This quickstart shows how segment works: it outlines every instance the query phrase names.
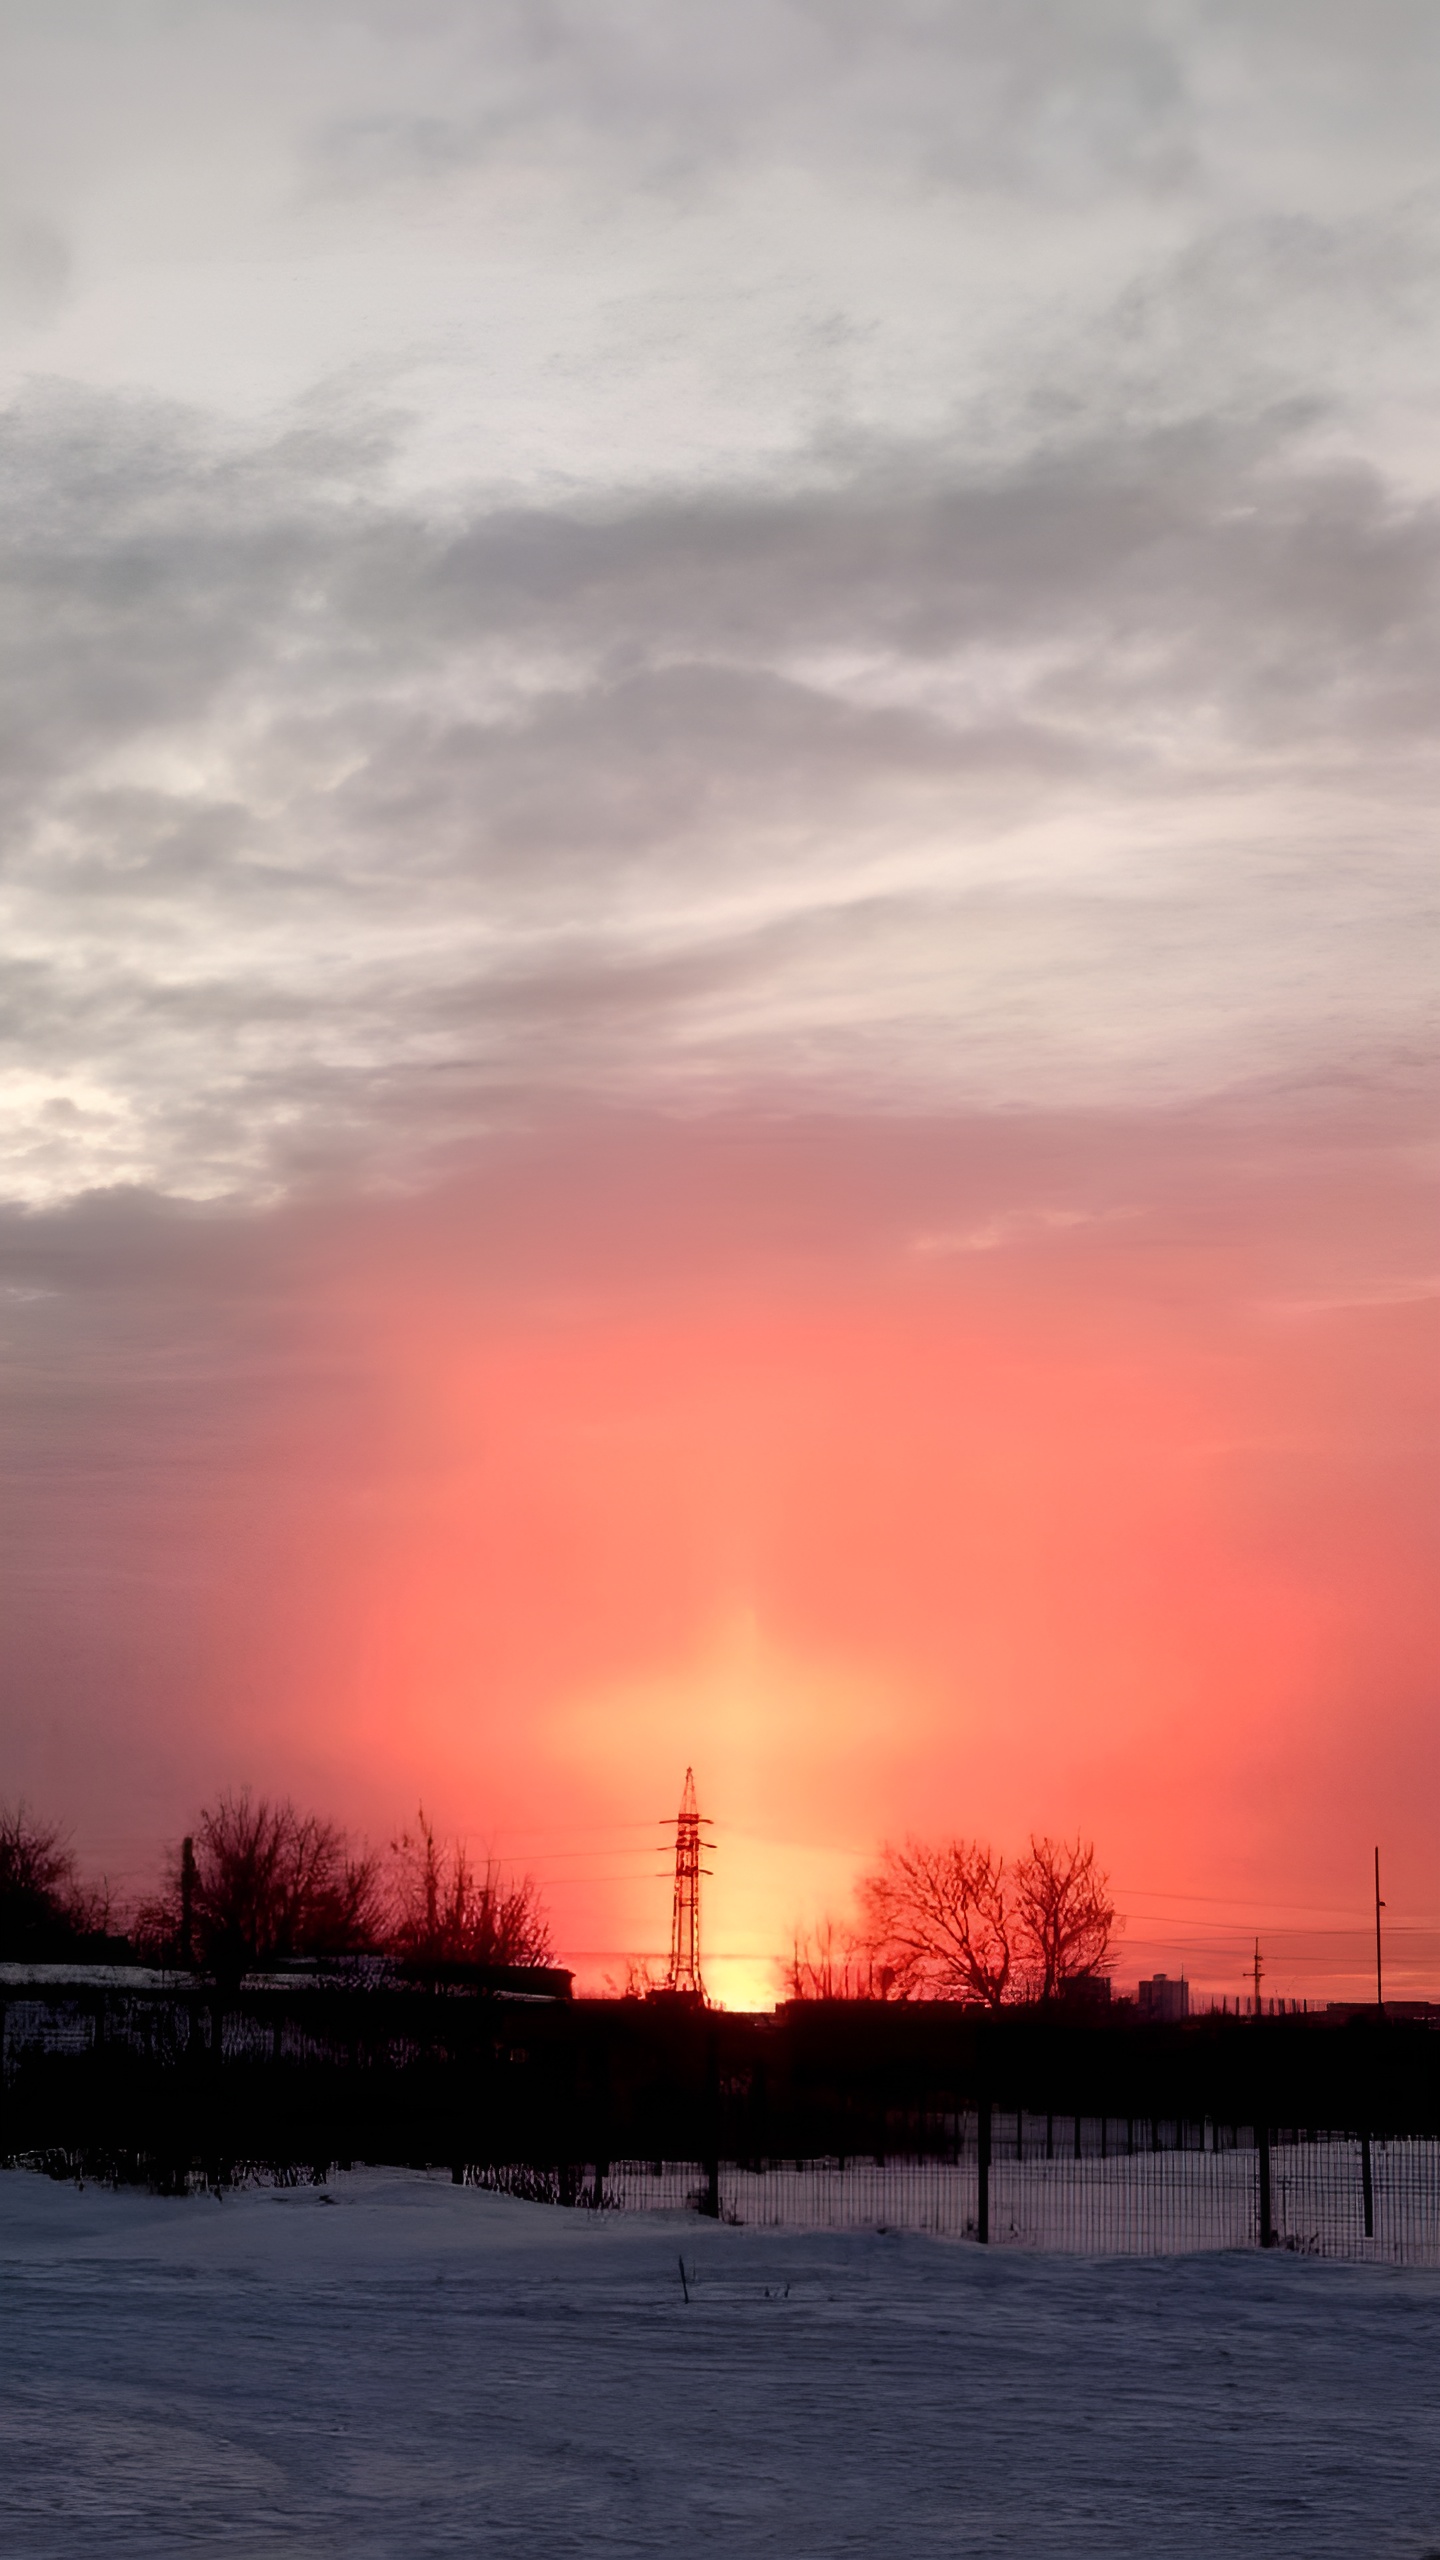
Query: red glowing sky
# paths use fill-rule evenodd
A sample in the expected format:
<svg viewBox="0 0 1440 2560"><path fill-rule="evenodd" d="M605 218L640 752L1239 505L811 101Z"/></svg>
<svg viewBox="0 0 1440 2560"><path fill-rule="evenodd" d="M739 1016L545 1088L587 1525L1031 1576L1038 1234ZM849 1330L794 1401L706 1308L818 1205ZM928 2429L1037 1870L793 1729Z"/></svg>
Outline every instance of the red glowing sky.
<svg viewBox="0 0 1440 2560"><path fill-rule="evenodd" d="M1238 1990L1246 1926L1262 1930L1272 1988L1314 1994L1361 1969L1368 1854L1385 1843L1399 1983L1431 1950L1402 1931L1431 1912L1429 1812L1434 1775L1434 1322L1427 1199L1411 1134L1346 1113L1236 1111L1132 1121L599 1123L509 1151L420 1198L251 1216L94 1213L33 1230L32 1428L48 1446L9 1522L11 1760L31 1796L73 1814L84 1850L135 1873L202 1795L227 1784L290 1789L383 1838L416 1803L542 1877L564 1952L592 1984L664 1944L668 1905L657 1831L692 1760L718 1834L706 1929L721 1996L770 1997L791 1929L845 1906L854 1872L886 1836L941 1827L1017 1845L1032 1827L1094 1835L1128 1916L1121 1978L1157 1963ZM102 1261L103 1214L114 1228L109 1276L71 1335L74 1266Z"/></svg>

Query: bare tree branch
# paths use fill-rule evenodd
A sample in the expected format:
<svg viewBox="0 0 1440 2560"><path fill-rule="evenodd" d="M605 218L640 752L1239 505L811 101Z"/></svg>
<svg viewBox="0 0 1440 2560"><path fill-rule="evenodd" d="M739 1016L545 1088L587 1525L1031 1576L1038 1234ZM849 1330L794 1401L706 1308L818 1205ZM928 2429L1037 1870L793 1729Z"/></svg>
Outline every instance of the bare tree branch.
<svg viewBox="0 0 1440 2560"><path fill-rule="evenodd" d="M82 1883L62 1827L39 1819L20 1801L12 1807L0 1804L0 1956L41 1961L74 1953L87 1940L104 1939L113 1917L109 1885Z"/></svg>
<svg viewBox="0 0 1440 2560"><path fill-rule="evenodd" d="M1104 1975L1112 1962L1111 1941L1117 1919L1107 1876L1098 1869L1093 1845L1077 1839L1072 1843L1032 1835L1028 1854L1014 1864L1013 1877L1017 1941L1028 1989L1033 1997L1049 2000L1060 1996L1067 1984Z"/></svg>
<svg viewBox="0 0 1440 2560"><path fill-rule="evenodd" d="M792 2000L883 2000L895 1994L894 1966L878 1959L865 1938L827 1918L810 1931L796 1931L785 1976L788 1997Z"/></svg>
<svg viewBox="0 0 1440 2560"><path fill-rule="evenodd" d="M200 1813L192 1836L194 1862L188 1894L193 1952L208 1966L230 1975L291 1956L336 1954L375 1944L383 1923L378 1862L369 1853L356 1852L343 1829L318 1815L301 1815L291 1803L251 1798L248 1792L226 1795ZM176 1856L160 1897L141 1914L140 1930L153 1945L179 1948L183 1888L181 1856Z"/></svg>
<svg viewBox="0 0 1440 2560"><path fill-rule="evenodd" d="M553 1943L537 1885L529 1876L509 1877L491 1860L477 1873L462 1842L441 1844L422 1806L415 1833L405 1832L393 1844L391 1944L397 1952L423 1962L457 1962L511 1966L543 1965L552 1961Z"/></svg>
<svg viewBox="0 0 1440 2560"><path fill-rule="evenodd" d="M1012 1921L1004 1863L979 1843L954 1840L933 1845L910 1839L900 1848L885 1847L878 1870L861 1881L862 1941L875 1964L891 1969L895 1996L952 1998L997 2009L1010 1996L1013 1966Z"/></svg>

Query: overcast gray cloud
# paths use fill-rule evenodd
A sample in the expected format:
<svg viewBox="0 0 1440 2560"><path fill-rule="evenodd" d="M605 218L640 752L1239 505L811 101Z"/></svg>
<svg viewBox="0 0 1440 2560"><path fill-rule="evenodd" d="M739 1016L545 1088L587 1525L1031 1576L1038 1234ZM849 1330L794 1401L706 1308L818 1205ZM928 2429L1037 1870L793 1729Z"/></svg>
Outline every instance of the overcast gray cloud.
<svg viewBox="0 0 1440 2560"><path fill-rule="evenodd" d="M391 1173L576 1095L690 1108L755 1093L888 1107L1188 1097L1252 1079L1412 1068L1427 1047L1438 527L1431 448L1436 27L1422 8L1336 9L1115 6L466 10L15 7L6 366L0 1058L0 1187L33 1202L120 1180L196 1194L267 1191L327 1167Z"/></svg>

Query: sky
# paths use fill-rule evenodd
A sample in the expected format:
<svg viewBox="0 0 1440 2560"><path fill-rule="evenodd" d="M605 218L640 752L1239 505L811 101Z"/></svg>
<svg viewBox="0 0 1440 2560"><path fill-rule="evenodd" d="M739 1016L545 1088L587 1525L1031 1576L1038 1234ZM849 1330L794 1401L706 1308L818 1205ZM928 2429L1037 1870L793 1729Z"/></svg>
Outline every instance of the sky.
<svg viewBox="0 0 1440 2560"><path fill-rule="evenodd" d="M667 1945L664 1829L690 1763L716 1832L705 1941L718 1997L773 1999L777 1958L903 1836L1093 1837L1125 1920L1118 1980L1160 1967L1234 1998L1259 1933L1270 1993L1364 1995L1374 1846L1381 1843L1394 1990L1437 1990L1435 784L1440 23L1425 0L831 0L493 0L0 0L0 517L0 1791L68 1821L83 1862L138 1890L199 1805L227 1786L294 1793L383 1844L415 1811L541 1879L563 1954L590 1988Z"/></svg>

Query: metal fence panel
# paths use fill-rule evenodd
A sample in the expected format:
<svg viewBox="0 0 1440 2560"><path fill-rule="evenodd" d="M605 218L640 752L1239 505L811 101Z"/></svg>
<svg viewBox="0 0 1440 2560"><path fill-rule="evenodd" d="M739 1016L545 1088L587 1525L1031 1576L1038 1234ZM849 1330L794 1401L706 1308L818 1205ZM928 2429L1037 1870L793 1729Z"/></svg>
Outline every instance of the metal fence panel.
<svg viewBox="0 0 1440 2560"><path fill-rule="evenodd" d="M989 2172L989 2245L1092 2255L1169 2255L1258 2247L1262 2241L1259 2145L1216 2128L1168 2129L1189 2135L1133 2149L1112 2145L1111 2130L1051 2123L1044 2149L1031 2140L1031 2120L1012 2118L997 2130ZM475 2182L531 2198L630 2212L704 2212L717 2200L722 2220L777 2231L906 2230L959 2239L977 2237L981 2171L972 2124L957 2132L956 2158L808 2159L720 2166L715 2184L705 2163L625 2160L563 2171L493 2168L472 2171ZM1306 2254L1440 2265L1440 2141L1419 2137L1366 2143L1359 2136L1279 2136L1269 2145L1273 2245Z"/></svg>

